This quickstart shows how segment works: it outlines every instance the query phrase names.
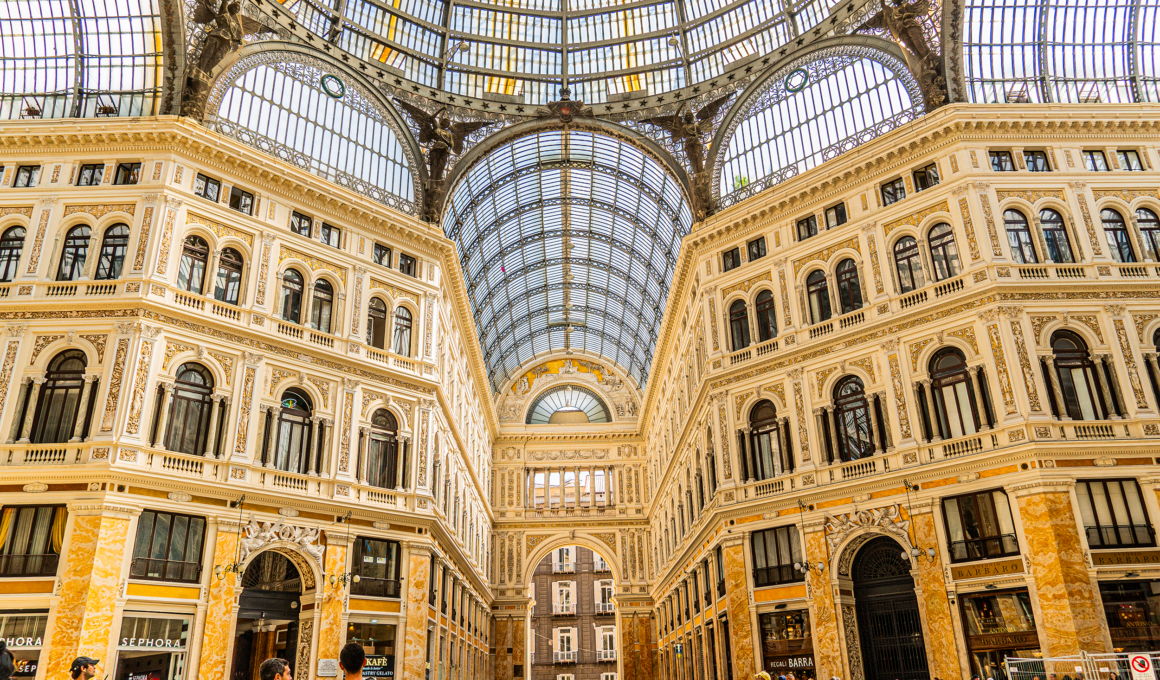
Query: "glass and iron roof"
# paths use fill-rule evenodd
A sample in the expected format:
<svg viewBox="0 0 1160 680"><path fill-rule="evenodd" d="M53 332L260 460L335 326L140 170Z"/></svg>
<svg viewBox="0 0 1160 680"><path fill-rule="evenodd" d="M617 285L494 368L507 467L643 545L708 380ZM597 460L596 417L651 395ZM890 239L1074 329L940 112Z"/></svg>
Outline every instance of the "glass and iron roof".
<svg viewBox="0 0 1160 680"><path fill-rule="evenodd" d="M579 386L568 385L553 388L537 397L528 410L525 420L526 424L548 424L561 420L560 415L553 421L553 416L557 414L584 413L588 423L606 423L611 421L610 411L602 399L589 389ZM576 418L563 418L570 422L576 422Z"/></svg>
<svg viewBox="0 0 1160 680"><path fill-rule="evenodd" d="M593 132L555 130L519 137L496 148L469 169L452 192L444 218L445 233L457 243L480 342L494 387L498 390L517 368L537 356L560 352L590 353L616 363L643 388L647 378L680 243L692 225L692 214L678 182L657 161L633 145Z"/></svg>

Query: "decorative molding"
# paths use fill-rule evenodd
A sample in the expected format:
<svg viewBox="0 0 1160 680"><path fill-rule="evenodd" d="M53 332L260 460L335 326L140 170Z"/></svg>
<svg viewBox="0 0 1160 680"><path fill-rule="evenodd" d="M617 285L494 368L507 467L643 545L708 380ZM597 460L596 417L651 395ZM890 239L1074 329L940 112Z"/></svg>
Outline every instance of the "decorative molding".
<svg viewBox="0 0 1160 680"><path fill-rule="evenodd" d="M921 209L899 219L883 224L884 234L888 237L891 232L896 229L905 226L916 228L929 216L940 212L949 213L950 208L947 200L944 200L939 203Z"/></svg>

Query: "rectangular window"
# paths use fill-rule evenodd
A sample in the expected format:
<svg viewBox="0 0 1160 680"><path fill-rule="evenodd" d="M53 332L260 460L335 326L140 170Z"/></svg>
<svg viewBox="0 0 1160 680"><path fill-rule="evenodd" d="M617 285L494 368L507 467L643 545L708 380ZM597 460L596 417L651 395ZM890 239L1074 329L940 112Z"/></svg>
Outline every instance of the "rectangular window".
<svg viewBox="0 0 1160 680"><path fill-rule="evenodd" d="M103 176L104 164L86 164L81 166L77 181L77 186L95 186L100 184Z"/></svg>
<svg viewBox="0 0 1160 680"><path fill-rule="evenodd" d="M1002 172L1015 171L1015 166L1010 152L1006 151L991 151L989 155L992 168L994 172Z"/></svg>
<svg viewBox="0 0 1160 680"><path fill-rule="evenodd" d="M825 214L826 225L827 229L832 229L846 223L848 219L846 209L843 202L826 209Z"/></svg>
<svg viewBox="0 0 1160 680"><path fill-rule="evenodd" d="M0 638L6 641L9 652L13 654L14 678L30 679L35 677L42 651L44 647L48 616L48 610L24 610L21 611L0 612Z"/></svg>
<svg viewBox="0 0 1160 680"><path fill-rule="evenodd" d="M733 680L733 671L731 655L731 643L729 625L727 616L720 616L720 623L722 654L725 662L725 667L723 676L724 680Z"/></svg>
<svg viewBox="0 0 1160 680"><path fill-rule="evenodd" d="M913 172L914 182L916 191L921 191L930 188L939 184L939 177L937 164L932 163Z"/></svg>
<svg viewBox="0 0 1160 680"><path fill-rule="evenodd" d="M804 574L793 567L803 561L798 529L796 524L752 533L752 543L754 562L754 586L759 587L804 580Z"/></svg>
<svg viewBox="0 0 1160 680"><path fill-rule="evenodd" d="M574 628L558 628L556 631L556 648L554 662L558 663L563 662L576 662L577 651L576 644L576 633Z"/></svg>
<svg viewBox="0 0 1160 680"><path fill-rule="evenodd" d="M399 259L399 271L404 274L414 277L417 277L416 268L416 258L412 256L404 254L400 254Z"/></svg>
<svg viewBox="0 0 1160 680"><path fill-rule="evenodd" d="M964 562L1019 554L1019 546L1015 532L1008 497L1002 490L993 490L943 499L944 514L952 562Z"/></svg>
<svg viewBox="0 0 1160 680"><path fill-rule="evenodd" d="M571 573L575 572L575 564L573 559L572 548L561 548L556 551L556 558L553 565L553 573Z"/></svg>
<svg viewBox="0 0 1160 680"><path fill-rule="evenodd" d="M139 518L130 573L130 577L143 579L188 582L198 582L201 575L202 551L205 529L205 519L201 517L145 510Z"/></svg>
<svg viewBox="0 0 1160 680"><path fill-rule="evenodd" d="M193 188L196 195L207 199L216 203L220 198L220 182L217 180L199 173L196 175Z"/></svg>
<svg viewBox="0 0 1160 680"><path fill-rule="evenodd" d="M1082 154L1085 166L1088 171L1097 172L1110 171L1103 151L1099 150L1083 150Z"/></svg>
<svg viewBox="0 0 1160 680"><path fill-rule="evenodd" d="M1121 150L1117 152L1117 159L1122 170L1129 171L1144 171L1140 156L1136 150Z"/></svg>
<svg viewBox="0 0 1160 680"><path fill-rule="evenodd" d="M576 613L575 611L573 595L574 582L564 581L560 581L554 583L553 614L560 615L571 615Z"/></svg>
<svg viewBox="0 0 1160 680"><path fill-rule="evenodd" d="M974 668L979 668L981 663L991 659L1001 664L1002 657L995 655L995 649L1001 644L1003 649L1013 651L1012 656L1027 658L1038 652L1039 644L1035 620L1028 591L1024 588L1006 592L973 594L960 596L961 617L970 658L975 660Z"/></svg>
<svg viewBox="0 0 1160 680"><path fill-rule="evenodd" d="M1154 546L1154 536L1142 499L1137 482L1131 479L1107 480L1080 480L1075 484L1083 524L1091 549L1097 549Z"/></svg>
<svg viewBox="0 0 1160 680"><path fill-rule="evenodd" d="M690 595L690 599L692 603L694 613L699 613L701 602L697 579L694 576L689 580L691 589Z"/></svg>
<svg viewBox="0 0 1160 680"><path fill-rule="evenodd" d="M761 614L759 620L763 668L771 673L788 668L795 669L805 669L813 667L813 645L808 611L795 611Z"/></svg>
<svg viewBox="0 0 1160 680"><path fill-rule="evenodd" d="M390 267L391 263L391 249L385 246L376 243L373 247L373 253L372 258L375 263L383 266Z"/></svg>
<svg viewBox="0 0 1160 680"><path fill-rule="evenodd" d="M740 248L734 248L722 253L722 271L727 272L741 266Z"/></svg>
<svg viewBox="0 0 1160 680"><path fill-rule="evenodd" d="M1024 158L1028 170L1032 172L1050 172L1051 169L1048 160L1047 155L1044 151L1038 150L1024 151Z"/></svg>
<svg viewBox="0 0 1160 680"><path fill-rule="evenodd" d="M764 237L760 237L747 243L747 253L749 261L753 261L766 255L766 241Z"/></svg>
<svg viewBox="0 0 1160 680"><path fill-rule="evenodd" d="M1141 581L1117 581L1099 581L1100 593L1113 646L1128 651L1144 651L1158 648L1160 644L1160 626L1156 622L1160 621L1160 581L1155 580Z"/></svg>
<svg viewBox="0 0 1160 680"><path fill-rule="evenodd" d="M797 237L799 241L805 240L817 234L818 230L817 222L815 216L812 215L797 221Z"/></svg>
<svg viewBox="0 0 1160 680"><path fill-rule="evenodd" d="M602 580L596 582L597 595L596 602L596 614L610 614L614 613L615 606L613 600L613 580Z"/></svg>
<svg viewBox="0 0 1160 680"><path fill-rule="evenodd" d="M291 213L289 226L292 232L306 237L310 237L312 229L312 217L293 210Z"/></svg>
<svg viewBox="0 0 1160 680"><path fill-rule="evenodd" d="M712 592L710 569L708 558L702 562L702 586L704 600L706 607L710 606L712 602L711 592Z"/></svg>
<svg viewBox="0 0 1160 680"><path fill-rule="evenodd" d="M38 182L41 170L41 166L20 166L17 171L14 183L14 187L19 188L28 188L35 187Z"/></svg>
<svg viewBox="0 0 1160 680"><path fill-rule="evenodd" d="M0 514L0 576L52 576L56 574L67 515L66 509L61 506L7 506Z"/></svg>
<svg viewBox="0 0 1160 680"><path fill-rule="evenodd" d="M322 243L338 249L341 242L341 229L323 222L320 233L320 239Z"/></svg>
<svg viewBox="0 0 1160 680"><path fill-rule="evenodd" d="M351 584L351 593L365 596L399 598L400 552L400 544L395 541L361 538L356 540L354 560L352 571L360 577L358 582Z"/></svg>
<svg viewBox="0 0 1160 680"><path fill-rule="evenodd" d="M599 638L598 661L616 661L616 630L615 626L606 626L599 629Z"/></svg>
<svg viewBox="0 0 1160 680"><path fill-rule="evenodd" d="M617 680L617 673L613 672L608 672L606 673L602 673L601 680Z"/></svg>
<svg viewBox="0 0 1160 680"><path fill-rule="evenodd" d="M433 607L436 602L436 586L438 582L436 575L436 566L435 559L433 556L430 561L430 574L429 605Z"/></svg>
<svg viewBox="0 0 1160 680"><path fill-rule="evenodd" d="M611 571L608 564L601 556L594 554L594 571L598 573Z"/></svg>
<svg viewBox="0 0 1160 680"><path fill-rule="evenodd" d="M726 585L723 564L723 551L721 547L717 547L715 553L716 570L717 580L717 596L720 597L724 596L726 591Z"/></svg>
<svg viewBox="0 0 1160 680"><path fill-rule="evenodd" d="M230 208L247 215L253 215L253 209L254 197L252 193L243 190L237 187L233 187L230 192L229 203Z"/></svg>
<svg viewBox="0 0 1160 680"><path fill-rule="evenodd" d="M137 185L140 179L142 163L122 163L118 165L114 179L114 184L119 185Z"/></svg>
<svg viewBox="0 0 1160 680"><path fill-rule="evenodd" d="M882 185L881 190L882 201L884 206L890 205L904 199L906 195L905 185L902 178L897 178Z"/></svg>

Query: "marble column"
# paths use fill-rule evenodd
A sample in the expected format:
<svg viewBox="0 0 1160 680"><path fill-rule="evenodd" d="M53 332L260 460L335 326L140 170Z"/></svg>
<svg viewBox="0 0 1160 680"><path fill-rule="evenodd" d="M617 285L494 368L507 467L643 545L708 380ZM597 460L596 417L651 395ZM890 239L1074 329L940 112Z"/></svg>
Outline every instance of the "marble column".
<svg viewBox="0 0 1160 680"><path fill-rule="evenodd" d="M813 601L810 607L811 625L813 634L816 677L825 678L836 676L843 678L850 678L844 663L838 628L838 616L829 568L821 572L812 568L806 577ZM814 566L828 554L823 522L818 522L806 525L806 549L805 556Z"/></svg>
<svg viewBox="0 0 1160 680"><path fill-rule="evenodd" d="M951 652L959 645L954 629L951 610L948 600L941 556L937 554L933 561L924 551L932 546L941 552L935 527L932 502L916 504L911 518L916 544L923 552L917 558L917 589L918 601L923 623L928 662L931 677L948 678L968 677L968 669L960 668L959 660L963 655Z"/></svg>
<svg viewBox="0 0 1160 680"><path fill-rule="evenodd" d="M842 459L841 452L841 445L837 436L836 415L836 406L826 407L831 446L831 463L840 463Z"/></svg>
<svg viewBox="0 0 1160 680"><path fill-rule="evenodd" d="M229 653L233 645L233 630L236 623L234 615L234 600L240 575L223 572L236 558L239 527L233 524L225 525L219 522L213 552L208 600L202 637L200 666L197 675L198 680L225 680L229 674L232 663ZM219 568L223 570L220 578L217 572Z"/></svg>
<svg viewBox="0 0 1160 680"><path fill-rule="evenodd" d="M977 413L981 431L988 431L990 427L986 413L986 407L981 388L980 372L984 369L981 365L968 368L970 379L975 400Z"/></svg>
<svg viewBox="0 0 1160 680"><path fill-rule="evenodd" d="M885 431L886 427L875 427L875 455L881 454L886 450ZM874 413L881 413L883 422L888 422L888 417L886 413L884 394L874 393L873 395Z"/></svg>
<svg viewBox="0 0 1160 680"><path fill-rule="evenodd" d="M815 418L815 424L817 428L818 438L821 446L825 440L825 433L828 427L827 422L826 409L823 407L815 407L813 411ZM825 456L825 460L820 461L821 464L828 464L832 459L826 451L820 452Z"/></svg>
<svg viewBox="0 0 1160 680"><path fill-rule="evenodd" d="M38 399L41 388L45 382L44 378L40 377L29 378L31 384L24 421L21 429L19 443L29 443L31 431L38 405Z"/></svg>
<svg viewBox="0 0 1160 680"><path fill-rule="evenodd" d="M98 376L90 375L84 376L84 383L80 400L77 411L77 415L72 436L69 442L78 442L82 441L82 435L84 431L84 426L87 419L89 402L91 397L92 387L93 383L98 379Z"/></svg>
<svg viewBox="0 0 1160 680"><path fill-rule="evenodd" d="M924 379L919 381L923 388L928 414L931 431L931 443L942 441L941 432L941 425L939 416L935 406L933 391L933 382L929 379Z"/></svg>
<svg viewBox="0 0 1160 680"><path fill-rule="evenodd" d="M358 451L358 462L356 470L356 481L360 484L365 484L367 479L367 471L368 467L367 452L369 440L369 428L361 425L358 429L359 434Z"/></svg>
<svg viewBox="0 0 1160 680"><path fill-rule="evenodd" d="M1047 372L1060 420L1072 420L1068 414L1067 409L1059 383L1058 373L1059 367L1053 357L1047 364Z"/></svg>
<svg viewBox="0 0 1160 680"><path fill-rule="evenodd" d="M166 432L171 410L170 405L173 397L174 383L160 382L161 390L161 394L158 403L159 416L157 430L152 444L157 448L164 450L166 449Z"/></svg>
<svg viewBox="0 0 1160 680"><path fill-rule="evenodd" d="M345 627L342 623L347 585L337 578L334 583L330 583L330 575L340 577L350 571L347 558L351 538L343 531L326 531L327 544L324 559L325 568L321 585L322 591L316 659L337 659L345 638Z"/></svg>
<svg viewBox="0 0 1160 680"><path fill-rule="evenodd" d="M743 539L738 538L727 539L723 546L723 557L726 580L726 603L730 627L734 677L742 679L752 678L756 672L755 655L749 605L749 591L745 560ZM692 652L686 647L687 654Z"/></svg>
<svg viewBox="0 0 1160 680"><path fill-rule="evenodd" d="M1029 565L1039 606L1037 626L1045 658L1077 655L1081 652L1106 652L1111 650L1111 641L1104 624L1104 616L1088 570L1077 518L1074 513L1070 493L1074 484L1071 480L1049 481L1044 480L1009 486L1006 491L1016 498L1026 543L1024 556Z"/></svg>
<svg viewBox="0 0 1160 680"><path fill-rule="evenodd" d="M266 462L265 467L271 469L275 468L275 459L279 429L280 406L269 407L269 426L268 430L269 434L267 443Z"/></svg>
<svg viewBox="0 0 1160 680"><path fill-rule="evenodd" d="M1111 366L1110 355L1106 354L1092 355L1095 364L1093 372L1096 374L1097 380L1103 399L1106 410L1106 418L1110 420L1118 420L1120 417L1116 413L1116 403L1113 399L1109 387L1105 372L1105 364Z"/></svg>
<svg viewBox="0 0 1160 680"><path fill-rule="evenodd" d="M69 507L67 539L68 551L62 558L56 587L57 603L53 612L50 641L45 647L47 678L65 678L73 658L81 655L108 660L115 649L117 632L113 628L116 603L120 593L120 584L132 515L127 509L97 503Z"/></svg>
<svg viewBox="0 0 1160 680"><path fill-rule="evenodd" d="M215 457L215 448L217 440L221 404L223 397L219 395L212 395L212 407L209 426L209 433L206 446L205 456L211 459Z"/></svg>
<svg viewBox="0 0 1160 680"><path fill-rule="evenodd" d="M311 416L312 428L310 444L310 449L308 452L308 476L317 476L318 458L318 453L320 446L320 425L322 418L321 416Z"/></svg>
<svg viewBox="0 0 1160 680"><path fill-rule="evenodd" d="M1107 381L1115 403L1122 404L1129 410L1132 406L1125 398L1120 388L1120 384L1117 376L1116 365L1112 355L1110 354L1101 355L1107 367L1107 372L1100 371Z"/></svg>

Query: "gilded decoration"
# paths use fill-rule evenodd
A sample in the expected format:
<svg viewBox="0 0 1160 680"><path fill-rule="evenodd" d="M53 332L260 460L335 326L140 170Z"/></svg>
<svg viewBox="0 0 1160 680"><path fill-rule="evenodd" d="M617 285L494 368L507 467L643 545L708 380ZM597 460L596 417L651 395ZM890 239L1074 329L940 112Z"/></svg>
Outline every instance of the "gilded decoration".
<svg viewBox="0 0 1160 680"><path fill-rule="evenodd" d="M1050 426L1036 426L1035 429L1035 435L1037 439L1047 439L1052 438L1052 432Z"/></svg>
<svg viewBox="0 0 1160 680"><path fill-rule="evenodd" d="M1141 379L1138 372L1134 354L1130 345L1130 341L1123 320L1116 317L1113 321L1114 330L1119 342L1136 402L1137 407L1144 409L1148 408Z"/></svg>
<svg viewBox="0 0 1160 680"><path fill-rule="evenodd" d="M950 164L952 173L959 173L959 167L957 158L957 154L952 153L949 157Z"/></svg>
<svg viewBox="0 0 1160 680"><path fill-rule="evenodd" d="M379 279L372 277L370 279L370 287L373 289L379 289L389 293L392 299L406 298L418 303L420 298L416 293L403 289L399 288Z"/></svg>
<svg viewBox="0 0 1160 680"><path fill-rule="evenodd" d="M322 398L322 410L329 410L329 399L331 387L330 381L319 378L308 376L307 381L315 386L321 394Z"/></svg>
<svg viewBox="0 0 1160 680"><path fill-rule="evenodd" d="M1002 253L996 229L996 225L989 198L983 189L978 195L983 212L986 225L992 248L993 256L997 257L1001 257Z"/></svg>
<svg viewBox="0 0 1160 680"><path fill-rule="evenodd" d="M339 472L346 472L349 467L349 458L352 433L351 434L354 404L354 392L347 390L344 395L341 444L339 462Z"/></svg>
<svg viewBox="0 0 1160 680"><path fill-rule="evenodd" d="M366 420L369 406L373 401L388 401L388 396L367 390L363 392L362 398L361 417Z"/></svg>
<svg viewBox="0 0 1160 680"><path fill-rule="evenodd" d="M33 206L11 206L7 207L0 207L0 218L1 218L13 215L21 215L29 219L31 219L33 212Z"/></svg>
<svg viewBox="0 0 1160 680"><path fill-rule="evenodd" d="M66 206L64 212L64 217L76 214L88 214L98 219L114 212L122 212L131 215L135 214L136 203L123 203L121 204L107 204L101 205L95 204L73 205Z"/></svg>
<svg viewBox="0 0 1160 680"><path fill-rule="evenodd" d="M532 535L526 537L526 552L530 555L535 548L541 543L549 537L546 535Z"/></svg>
<svg viewBox="0 0 1160 680"><path fill-rule="evenodd" d="M65 337L63 334L55 334L53 335L45 335L37 336L33 348L29 362L30 364L35 363L42 351L49 345Z"/></svg>
<svg viewBox="0 0 1160 680"><path fill-rule="evenodd" d="M167 340L162 363L162 371L168 370L170 364L175 355L180 353L195 350L192 346L187 345L177 342Z"/></svg>
<svg viewBox="0 0 1160 680"><path fill-rule="evenodd" d="M41 200L42 205L36 233L32 243L32 250L30 254L26 272L28 274L36 274L42 248L53 203L53 200Z"/></svg>
<svg viewBox="0 0 1160 680"><path fill-rule="evenodd" d="M287 379L298 376L298 371L294 371L271 367L268 372L269 392L270 397L274 397L278 385Z"/></svg>
<svg viewBox="0 0 1160 680"><path fill-rule="evenodd" d="M858 237L854 236L846 240L819 250L793 261L794 273L795 277L799 274L803 267L813 262L818 261L824 262L835 253L843 249L849 248L861 254Z"/></svg>
<svg viewBox="0 0 1160 680"><path fill-rule="evenodd" d="M967 198L964 197L959 199L958 203L968 243L970 253L972 261L977 261L981 259L981 255L975 231L971 217Z"/></svg>
<svg viewBox="0 0 1160 680"><path fill-rule="evenodd" d="M862 211L864 212L868 210L868 202L866 194L862 193L860 196L861 200Z"/></svg>
<svg viewBox="0 0 1160 680"><path fill-rule="evenodd" d="M252 248L254 242L254 238L253 234L240 230L207 217L193 212L187 212L186 217L186 222L197 224L203 226L219 237L230 236L237 238L245 243Z"/></svg>
<svg viewBox="0 0 1160 680"><path fill-rule="evenodd" d="M837 516L824 513L826 537L831 553L835 553L851 535L867 530L880 532L892 535L908 548L911 546L909 531L910 519L903 520L900 505L896 504L881 508L877 508L837 514ZM852 546L843 552L852 555Z"/></svg>
<svg viewBox="0 0 1160 680"><path fill-rule="evenodd" d="M244 371L243 390L241 399L235 445L235 452L242 454L247 453L248 427L252 406L256 368L252 366L246 366Z"/></svg>
<svg viewBox="0 0 1160 680"><path fill-rule="evenodd" d="M1096 231L1094 227L1086 198L1082 191L1076 190L1076 199L1079 205L1089 239L1095 255L1101 255L1102 251Z"/></svg>
<svg viewBox="0 0 1160 680"><path fill-rule="evenodd" d="M731 454L728 444L726 407L723 400L718 404L719 426L718 428L721 450L722 461L724 465L725 479L732 479L731 458Z"/></svg>
<svg viewBox="0 0 1160 680"><path fill-rule="evenodd" d="M107 338L107 334L88 334L78 336L93 345L98 363L103 363Z"/></svg>
<svg viewBox="0 0 1160 680"><path fill-rule="evenodd" d="M709 311L710 323L713 347L713 350L718 350L720 346L719 344L718 329L716 321L715 302L714 298L710 297L708 301L709 305Z"/></svg>
<svg viewBox="0 0 1160 680"><path fill-rule="evenodd" d="M180 202L167 202L167 206L164 224L162 230L160 248L155 273L163 276L166 272L173 231Z"/></svg>
<svg viewBox="0 0 1160 680"><path fill-rule="evenodd" d="M108 394L100 428L101 433L112 431L118 403L121 391L124 369L130 342L128 338L120 338L117 342L110 379Z"/></svg>
<svg viewBox="0 0 1160 680"><path fill-rule="evenodd" d="M998 325L994 323L987 323L987 331L992 353L995 359L995 365L1006 414L1011 415L1017 412L1011 380L1008 371Z"/></svg>
<svg viewBox="0 0 1160 680"><path fill-rule="evenodd" d="M739 422L741 422L743 404L747 401L746 400L754 393L750 392L745 392L734 396L735 419Z"/></svg>
<svg viewBox="0 0 1160 680"><path fill-rule="evenodd" d="M979 353L974 327L969 326L964 328L948 331L945 335L957 338L968 344L975 354Z"/></svg>
<svg viewBox="0 0 1160 680"><path fill-rule="evenodd" d="M1093 199L1097 202L1105 198L1116 198L1126 203L1130 203L1136 199L1144 197L1151 198L1160 198L1160 190L1134 190L1126 189L1100 190L1092 189Z"/></svg>
<svg viewBox="0 0 1160 680"><path fill-rule="evenodd" d="M1010 324L1023 377L1028 394L1031 411L1042 411L1035 381L1035 376L1030 363L1021 321L1017 318L1010 318Z"/></svg>
<svg viewBox="0 0 1160 680"><path fill-rule="evenodd" d="M934 337L927 337L912 343L908 347L912 362L912 372L918 372L918 364L921 353L925 347L934 341Z"/></svg>
<svg viewBox="0 0 1160 680"><path fill-rule="evenodd" d="M356 267L356 275L353 290L353 308L357 310L362 310L362 296L364 284L364 274L366 270L361 267ZM361 313L359 314L353 314L351 320L351 337L357 337L359 332Z"/></svg>
<svg viewBox="0 0 1160 680"><path fill-rule="evenodd" d="M763 281L772 281L772 276L771 272L767 270L739 283L726 287L722 291L722 297L727 297L733 293L739 291L748 292L754 286Z"/></svg>
<svg viewBox="0 0 1160 680"><path fill-rule="evenodd" d="M155 207L151 205L145 207L143 215L141 230L141 234L138 241L136 253L134 257L133 270L135 272L141 271L144 267L144 262L146 255L152 226Z"/></svg>
<svg viewBox="0 0 1160 680"><path fill-rule="evenodd" d="M182 165L177 165L174 175L174 183L179 185L182 183L184 168Z"/></svg>
<svg viewBox="0 0 1160 680"><path fill-rule="evenodd" d="M271 249L271 244L264 241L259 268L258 279L258 284L254 303L258 306L264 306L267 285L269 261ZM355 318L359 317L356 313Z"/></svg>
<svg viewBox="0 0 1160 680"><path fill-rule="evenodd" d="M279 256L279 264L291 258L301 261L307 264L314 270L326 270L336 275L345 287L347 280L347 269L340 266L288 247L284 245L280 245Z"/></svg>
<svg viewBox="0 0 1160 680"><path fill-rule="evenodd" d="M816 391L819 399L823 398L824 385L827 378L839 369L837 368L839 367L833 366L816 371L815 376Z"/></svg>
<svg viewBox="0 0 1160 680"><path fill-rule="evenodd" d="M805 413L804 398L802 383L794 380L793 385L794 402L797 419L797 427L798 443L803 462L811 459Z"/></svg>
<svg viewBox="0 0 1160 680"><path fill-rule="evenodd" d="M110 447L95 447L92 452L89 460L108 460L110 453Z"/></svg>
<svg viewBox="0 0 1160 680"><path fill-rule="evenodd" d="M4 357L3 364L0 368L0 385L6 389L0 390L0 413L2 413L5 405L9 390L7 389L10 384L13 371L20 342L19 339L11 339L7 342Z"/></svg>
<svg viewBox="0 0 1160 680"><path fill-rule="evenodd" d="M154 163L152 179L154 181L159 181L161 178L163 164L160 160Z"/></svg>
<svg viewBox="0 0 1160 680"><path fill-rule="evenodd" d="M873 233L868 233L867 238L868 250L871 261L872 270L875 282L875 289L878 294L882 294L884 291L883 279L881 274L875 237Z"/></svg>
<svg viewBox="0 0 1160 680"><path fill-rule="evenodd" d="M1028 203L1033 204L1044 198L1052 198L1063 200L1064 196L1063 190L1052 189L1039 189L1035 190L996 190L997 200L1000 202L1013 198L1020 199Z"/></svg>
<svg viewBox="0 0 1160 680"><path fill-rule="evenodd" d="M896 220L884 224L884 232L887 237L891 231L904 226L908 226L917 228L919 224L929 216L939 212L949 212L949 203L945 200L937 204L922 209Z"/></svg>
<svg viewBox="0 0 1160 680"><path fill-rule="evenodd" d="M767 390L773 393L778 399L780 404L785 405L786 401L784 390L784 385L781 383L776 383L765 388Z"/></svg>
<svg viewBox="0 0 1160 680"><path fill-rule="evenodd" d="M902 378L900 364L897 352L891 352L888 357L889 367L899 423L901 437L904 441L912 436L905 391ZM804 416L800 419L804 422Z"/></svg>
<svg viewBox="0 0 1160 680"><path fill-rule="evenodd" d="M848 362L848 365L859 368L869 375L871 384L877 382L874 360L872 356L867 356Z"/></svg>
<svg viewBox="0 0 1160 680"><path fill-rule="evenodd" d="M152 356L153 342L146 339L141 339L140 344L137 369L132 390L126 433L133 435L137 434L139 430L148 375Z"/></svg>
<svg viewBox="0 0 1160 680"><path fill-rule="evenodd" d="M785 269L782 265L778 270L784 320L785 327L792 327L792 320L788 295Z"/></svg>
<svg viewBox="0 0 1160 680"><path fill-rule="evenodd" d="M1133 313L1132 315L1141 344L1148 344L1149 339L1145 337L1145 331L1148 325L1154 320L1160 316L1156 314L1143 314Z"/></svg>
<svg viewBox="0 0 1160 680"><path fill-rule="evenodd" d="M232 381L232 377L234 361L234 357L229 355L222 354L214 352L209 352L209 355L217 361L222 367L225 374L225 382L226 386L230 385Z"/></svg>

